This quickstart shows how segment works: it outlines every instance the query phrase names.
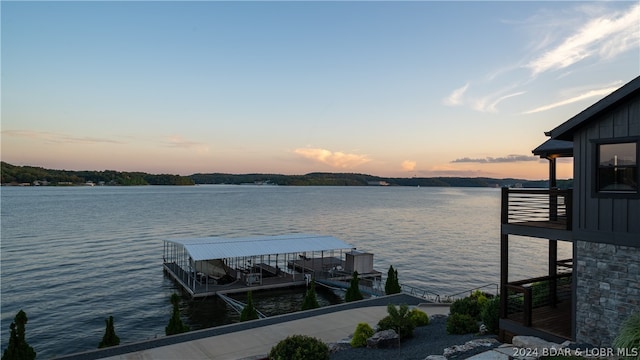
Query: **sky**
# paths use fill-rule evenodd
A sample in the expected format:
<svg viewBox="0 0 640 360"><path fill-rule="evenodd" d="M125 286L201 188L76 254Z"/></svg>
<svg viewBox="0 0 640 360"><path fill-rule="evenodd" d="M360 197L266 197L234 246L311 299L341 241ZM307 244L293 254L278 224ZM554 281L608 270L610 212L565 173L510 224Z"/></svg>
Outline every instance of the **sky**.
<svg viewBox="0 0 640 360"><path fill-rule="evenodd" d="M311 172L349 172L394 177L424 177L447 176L548 179L548 161L534 157L530 151L546 140L545 134L640 74L640 3L636 1L563 2L549 1L409 1L403 2L381 1L198 1L190 2L108 1L34 2L1 1L1 160L12 164L71 170L110 170L189 175L199 172L305 174ZM565 159L558 164L558 178L572 178L572 161Z"/></svg>

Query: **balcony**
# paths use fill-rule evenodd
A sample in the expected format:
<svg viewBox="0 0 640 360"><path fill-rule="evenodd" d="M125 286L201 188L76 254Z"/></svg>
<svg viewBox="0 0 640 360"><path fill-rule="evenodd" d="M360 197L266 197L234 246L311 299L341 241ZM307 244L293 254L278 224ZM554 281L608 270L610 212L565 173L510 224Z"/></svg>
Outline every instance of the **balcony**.
<svg viewBox="0 0 640 360"><path fill-rule="evenodd" d="M536 237L549 239L570 241L572 238L571 234L572 226L572 190L544 189L518 189L502 188L501 223L501 234L509 234Z"/></svg>

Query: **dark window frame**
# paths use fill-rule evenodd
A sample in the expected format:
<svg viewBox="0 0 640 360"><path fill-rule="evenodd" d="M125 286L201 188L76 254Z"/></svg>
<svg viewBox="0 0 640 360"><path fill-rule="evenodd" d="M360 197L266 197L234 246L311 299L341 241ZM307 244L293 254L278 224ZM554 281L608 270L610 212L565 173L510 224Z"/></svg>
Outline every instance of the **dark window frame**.
<svg viewBox="0 0 640 360"><path fill-rule="evenodd" d="M640 136L634 136L630 137L625 137L601 139L596 139L592 140L592 158L593 170L591 173L593 183L591 191L593 197L602 198L640 198L640 186L634 191L606 191L600 190L599 178L600 172L600 145L616 144L635 143L636 145L636 177L636 183L640 185L640 169L639 165L640 153Z"/></svg>

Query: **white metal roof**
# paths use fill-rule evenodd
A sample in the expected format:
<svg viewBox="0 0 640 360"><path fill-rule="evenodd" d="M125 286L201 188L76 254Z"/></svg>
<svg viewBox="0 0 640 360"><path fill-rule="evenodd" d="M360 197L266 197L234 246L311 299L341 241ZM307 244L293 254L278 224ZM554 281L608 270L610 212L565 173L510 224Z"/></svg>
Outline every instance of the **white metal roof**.
<svg viewBox="0 0 640 360"><path fill-rule="evenodd" d="M264 236L237 238L207 237L203 238L193 238L169 239L164 241L183 246L194 261L249 256L292 253L346 249L353 249L353 246L341 240L331 236L310 234L290 234L292 235Z"/></svg>

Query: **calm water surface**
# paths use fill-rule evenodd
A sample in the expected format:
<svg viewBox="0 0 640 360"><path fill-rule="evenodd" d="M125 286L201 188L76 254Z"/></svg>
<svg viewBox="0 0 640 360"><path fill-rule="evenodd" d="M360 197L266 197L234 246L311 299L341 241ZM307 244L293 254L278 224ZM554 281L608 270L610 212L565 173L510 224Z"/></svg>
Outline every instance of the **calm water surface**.
<svg viewBox="0 0 640 360"><path fill-rule="evenodd" d="M171 312L170 295L178 289L162 272L163 239L180 237L276 235L291 233L317 233L335 236L362 250L374 253L374 267L385 274L390 264L397 269L402 283L429 290L444 296L499 281L499 242L500 190L485 188L334 187L216 186L184 187L1 187L1 349L6 348L11 320L21 308L28 314L27 339L42 359L96 348L104 332L104 319L113 314L117 333L123 343L163 336ZM183 302L181 310L185 321L195 329L235 322L239 317L216 298ZM511 243L511 269L514 279L545 274L545 242L523 239ZM289 290L255 298L257 308L269 316L299 309L304 293ZM335 293L320 292L321 303L325 305L342 301ZM560 246L560 256L570 257L570 246Z"/></svg>

